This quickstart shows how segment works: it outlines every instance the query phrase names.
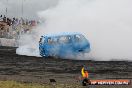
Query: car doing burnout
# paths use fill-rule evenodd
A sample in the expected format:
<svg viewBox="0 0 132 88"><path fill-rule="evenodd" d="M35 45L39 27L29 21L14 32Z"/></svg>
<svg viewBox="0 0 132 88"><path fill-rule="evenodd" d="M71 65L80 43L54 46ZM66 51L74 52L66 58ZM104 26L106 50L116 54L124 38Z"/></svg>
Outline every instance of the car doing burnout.
<svg viewBox="0 0 132 88"><path fill-rule="evenodd" d="M62 33L58 34L54 34L41 36L39 43L39 47L40 55L43 57L50 57L48 56L56 57L67 58L69 55L69 57L74 56L76 56L80 54L88 53L90 50L90 44L89 42L82 34L78 33Z"/></svg>

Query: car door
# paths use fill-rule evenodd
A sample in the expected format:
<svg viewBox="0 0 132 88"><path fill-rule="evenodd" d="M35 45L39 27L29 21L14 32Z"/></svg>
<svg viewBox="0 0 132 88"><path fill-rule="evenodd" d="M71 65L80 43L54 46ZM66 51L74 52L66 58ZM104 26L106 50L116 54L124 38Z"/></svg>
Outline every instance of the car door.
<svg viewBox="0 0 132 88"><path fill-rule="evenodd" d="M57 37L48 37L47 40L47 44L45 45L46 51L47 52L49 56L53 56L57 55L58 51L59 53L59 48L57 40Z"/></svg>
<svg viewBox="0 0 132 88"><path fill-rule="evenodd" d="M67 35L68 36L61 36L59 39L59 43L61 48L60 49L60 56L64 57L65 56L68 54L70 54L72 51L72 43L71 39L72 41L71 36Z"/></svg>

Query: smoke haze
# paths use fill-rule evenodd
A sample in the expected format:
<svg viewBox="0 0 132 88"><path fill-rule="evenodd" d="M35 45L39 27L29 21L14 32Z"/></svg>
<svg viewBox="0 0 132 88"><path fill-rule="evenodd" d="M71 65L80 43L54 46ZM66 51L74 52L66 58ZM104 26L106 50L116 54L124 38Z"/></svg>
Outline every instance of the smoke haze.
<svg viewBox="0 0 132 88"><path fill-rule="evenodd" d="M5 6L1 1L0 4L0 11L1 13L5 11L3 10L5 7Z"/></svg>
<svg viewBox="0 0 132 88"><path fill-rule="evenodd" d="M45 20L45 24L41 25L32 31L37 36L36 41L33 39L29 41L32 42L38 42L40 36L45 34L59 32L80 32L85 35L90 42L91 44L91 51L89 54L88 53L84 59L88 59L91 58L95 60L109 60L113 59L122 60L132 60L132 53L131 55L132 49L132 4L131 6L132 1L130 0L60 0L57 6L53 8L50 8L46 10L37 13L40 18ZM24 46L30 46L30 43L25 43ZM18 47L17 51L21 51L19 49L22 47ZM34 49L38 49L37 45ZM21 52L17 53L21 55ZM32 37L33 35L29 36Z"/></svg>
<svg viewBox="0 0 132 88"><path fill-rule="evenodd" d="M7 7L7 16L10 17L19 17L17 18L22 17L28 19L38 19L37 12L41 10L46 10L44 9L50 8L56 6L56 5L58 2L58 0L0 0L0 10L1 14L2 14L6 15L6 9ZM23 16L22 13L22 4L23 6ZM3 6L4 4L4 8Z"/></svg>

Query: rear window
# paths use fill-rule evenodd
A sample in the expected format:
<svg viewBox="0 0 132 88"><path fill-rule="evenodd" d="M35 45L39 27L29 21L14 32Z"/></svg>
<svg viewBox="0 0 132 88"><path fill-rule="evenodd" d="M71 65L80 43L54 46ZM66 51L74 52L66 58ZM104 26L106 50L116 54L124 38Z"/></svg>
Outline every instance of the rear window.
<svg viewBox="0 0 132 88"><path fill-rule="evenodd" d="M41 37L43 38L40 38L40 42L43 43L45 43L45 38Z"/></svg>

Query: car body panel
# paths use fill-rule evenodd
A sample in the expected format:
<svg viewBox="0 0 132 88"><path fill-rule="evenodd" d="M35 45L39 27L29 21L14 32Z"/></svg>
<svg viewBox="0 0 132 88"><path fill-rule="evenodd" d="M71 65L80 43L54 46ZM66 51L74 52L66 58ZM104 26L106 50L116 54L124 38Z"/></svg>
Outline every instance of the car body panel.
<svg viewBox="0 0 132 88"><path fill-rule="evenodd" d="M55 56L63 58L67 57L68 55L70 56L74 56L80 53L89 53L90 51L90 44L89 42L82 34L78 33L63 33L59 34L54 34L41 36L39 44L40 55L46 57L51 56Z"/></svg>

